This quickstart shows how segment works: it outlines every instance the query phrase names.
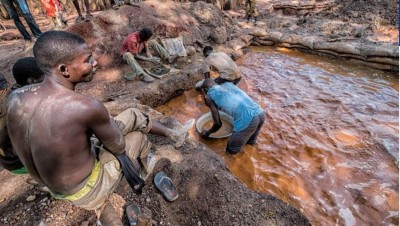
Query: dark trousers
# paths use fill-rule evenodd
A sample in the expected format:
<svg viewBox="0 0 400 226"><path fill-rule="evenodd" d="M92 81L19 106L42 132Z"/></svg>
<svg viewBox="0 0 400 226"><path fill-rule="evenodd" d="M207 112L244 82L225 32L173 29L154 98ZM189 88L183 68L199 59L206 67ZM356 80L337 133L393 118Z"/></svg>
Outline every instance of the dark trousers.
<svg viewBox="0 0 400 226"><path fill-rule="evenodd" d="M18 6L24 17L34 37L38 37L42 32L40 31L39 27L36 22L31 13L25 0L1 0L3 5L7 10L11 18L13 19L16 26L19 31L25 40L31 40L31 35L29 34L19 18L17 11L13 3L14 3Z"/></svg>
<svg viewBox="0 0 400 226"><path fill-rule="evenodd" d="M265 120L265 113L263 113L259 115L254 117L249 126L245 129L241 131L234 131L230 137L226 148L226 152L230 154L235 154L241 151L246 143L251 145L256 144L258 135Z"/></svg>

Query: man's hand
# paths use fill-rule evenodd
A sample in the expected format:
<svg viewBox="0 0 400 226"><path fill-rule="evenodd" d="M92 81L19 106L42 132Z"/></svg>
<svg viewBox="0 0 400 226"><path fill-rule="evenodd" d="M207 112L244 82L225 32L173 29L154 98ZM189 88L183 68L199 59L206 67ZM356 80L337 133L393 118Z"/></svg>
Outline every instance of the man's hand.
<svg viewBox="0 0 400 226"><path fill-rule="evenodd" d="M205 138L209 138L210 133L209 132L208 130L203 130L205 131L202 131L200 135L201 135L201 137Z"/></svg>
<svg viewBox="0 0 400 226"><path fill-rule="evenodd" d="M157 57L152 57L150 61L154 64L157 65L159 65L161 61L161 59Z"/></svg>

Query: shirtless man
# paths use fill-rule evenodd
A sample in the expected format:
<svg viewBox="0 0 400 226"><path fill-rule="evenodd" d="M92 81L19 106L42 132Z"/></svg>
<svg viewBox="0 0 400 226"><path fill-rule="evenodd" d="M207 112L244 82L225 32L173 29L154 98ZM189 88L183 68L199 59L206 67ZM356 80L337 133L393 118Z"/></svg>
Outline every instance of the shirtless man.
<svg viewBox="0 0 400 226"><path fill-rule="evenodd" d="M135 109L127 109L115 118L110 117L107 110L101 102L73 91L77 83L92 80L97 63L84 39L77 35L62 31L48 31L39 37L33 49L34 55L40 67L45 72L45 78L42 83L23 87L13 92L10 96L8 102L8 116L7 123L14 126L9 128L9 133L14 149L32 177L47 186L55 198L68 200L76 205L89 210L96 210L97 216L122 177L121 168L121 159L129 158L132 162L138 161L145 173L150 173L147 157L151 145L147 138L147 133L152 133L170 138L180 146L183 142L189 128L193 125L193 120L189 123L179 132L167 128L158 123L152 121L149 116ZM91 142L92 134L97 138L99 142Z"/></svg>

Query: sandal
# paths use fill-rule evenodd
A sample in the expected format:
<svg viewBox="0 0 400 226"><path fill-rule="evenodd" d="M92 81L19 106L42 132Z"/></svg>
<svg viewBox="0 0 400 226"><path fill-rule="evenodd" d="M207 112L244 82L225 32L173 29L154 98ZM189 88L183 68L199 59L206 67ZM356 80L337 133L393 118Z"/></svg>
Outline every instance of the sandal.
<svg viewBox="0 0 400 226"><path fill-rule="evenodd" d="M82 16L78 16L75 20L76 24L77 23L84 21L86 19Z"/></svg>
<svg viewBox="0 0 400 226"><path fill-rule="evenodd" d="M87 14L85 18L86 21L89 21L93 19L93 15L91 14Z"/></svg>
<svg viewBox="0 0 400 226"><path fill-rule="evenodd" d="M154 183L155 185L158 189L168 201L175 201L179 196L172 183L172 181L164 172L160 172L156 174L154 178Z"/></svg>

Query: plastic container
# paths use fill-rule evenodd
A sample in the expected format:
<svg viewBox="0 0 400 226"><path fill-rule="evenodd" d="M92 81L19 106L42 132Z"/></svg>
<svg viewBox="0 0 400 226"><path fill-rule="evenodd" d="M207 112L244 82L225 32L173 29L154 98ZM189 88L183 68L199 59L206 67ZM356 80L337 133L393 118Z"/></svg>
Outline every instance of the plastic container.
<svg viewBox="0 0 400 226"><path fill-rule="evenodd" d="M216 132L209 135L210 138L218 139L223 138L229 137L232 133L233 127L233 119L229 115L224 112L219 111L222 123L222 127ZM206 113L197 119L196 124L196 130L200 133L205 129L209 129L211 128L213 124L213 120L211 112L207 112L209 113Z"/></svg>

